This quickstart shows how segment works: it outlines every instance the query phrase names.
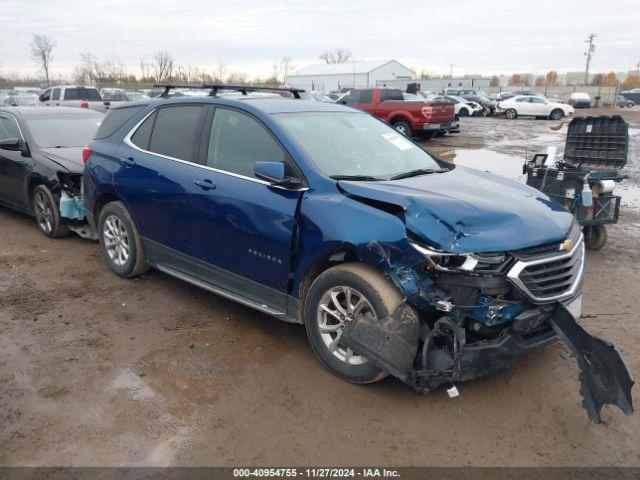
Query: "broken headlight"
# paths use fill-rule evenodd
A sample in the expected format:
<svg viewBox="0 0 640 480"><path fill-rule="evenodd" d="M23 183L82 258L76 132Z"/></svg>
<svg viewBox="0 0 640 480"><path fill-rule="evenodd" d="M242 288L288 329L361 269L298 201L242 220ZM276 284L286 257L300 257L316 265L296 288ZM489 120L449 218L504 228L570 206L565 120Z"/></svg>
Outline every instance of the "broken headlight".
<svg viewBox="0 0 640 480"><path fill-rule="evenodd" d="M437 270L446 271L455 271L470 272L480 270L490 270L499 266L505 262L506 258L505 253L483 253L479 254L473 253L458 254L445 252L426 247L415 242L411 242L412 246L427 259L429 266Z"/></svg>
<svg viewBox="0 0 640 480"><path fill-rule="evenodd" d="M455 270L468 271L473 271L478 263L478 257L473 254L461 254L449 253L436 250L411 242L412 247L424 256L428 261L429 266L438 270L449 271Z"/></svg>

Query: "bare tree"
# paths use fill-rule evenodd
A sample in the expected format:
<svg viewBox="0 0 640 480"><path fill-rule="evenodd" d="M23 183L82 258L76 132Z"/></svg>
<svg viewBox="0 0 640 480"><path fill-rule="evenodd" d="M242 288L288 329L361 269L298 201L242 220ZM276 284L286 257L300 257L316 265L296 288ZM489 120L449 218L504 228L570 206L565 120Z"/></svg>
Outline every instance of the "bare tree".
<svg viewBox="0 0 640 480"><path fill-rule="evenodd" d="M292 63L292 56L283 56L280 61L280 70L282 77L282 81L285 82L290 73L296 69L296 65Z"/></svg>
<svg viewBox="0 0 640 480"><path fill-rule="evenodd" d="M114 82L114 81L119 83L126 79L126 68L124 64L120 58L115 56L109 58L103 63L102 67L107 81Z"/></svg>
<svg viewBox="0 0 640 480"><path fill-rule="evenodd" d="M141 80L143 81L148 78L150 77L150 64L146 61L144 57L140 57L138 65L140 69L141 75Z"/></svg>
<svg viewBox="0 0 640 480"><path fill-rule="evenodd" d="M246 74L242 72L231 72L227 78L227 81L231 84L247 84L248 82L248 78Z"/></svg>
<svg viewBox="0 0 640 480"><path fill-rule="evenodd" d="M216 82L224 83L226 79L228 67L227 66L222 60L220 60L216 68L214 73L214 77Z"/></svg>
<svg viewBox="0 0 640 480"><path fill-rule="evenodd" d="M90 84L93 84L95 79L95 66L98 62L94 54L86 52L88 53L80 53L81 62L80 66L76 67L76 78L80 80L82 83L87 82Z"/></svg>
<svg viewBox="0 0 640 480"><path fill-rule="evenodd" d="M52 41L45 35L34 35L31 44L31 50L32 58L43 68L48 86L50 83L50 66L52 58L53 58L52 53L56 45L56 43Z"/></svg>
<svg viewBox="0 0 640 480"><path fill-rule="evenodd" d="M318 58L328 64L336 64L349 63L354 60L353 53L349 50L345 48L336 48L331 51L328 50L322 53Z"/></svg>
<svg viewBox="0 0 640 480"><path fill-rule="evenodd" d="M174 59L168 52L164 51L158 51L154 56L155 63L153 65L154 78L157 83L161 83L170 81L173 73L174 65Z"/></svg>

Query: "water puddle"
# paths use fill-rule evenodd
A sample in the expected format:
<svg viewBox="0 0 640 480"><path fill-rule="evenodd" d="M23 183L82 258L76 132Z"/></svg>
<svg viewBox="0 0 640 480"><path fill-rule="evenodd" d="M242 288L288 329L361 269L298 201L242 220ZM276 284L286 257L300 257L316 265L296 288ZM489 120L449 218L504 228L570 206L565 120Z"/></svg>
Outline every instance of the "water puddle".
<svg viewBox="0 0 640 480"><path fill-rule="evenodd" d="M196 331L189 335L182 335L174 337L170 345L141 357L135 368L136 375L147 388L155 394L160 394L169 401L173 413L182 417L192 415L195 406L208 408L216 404L220 397L235 388L239 381L258 373L262 368L278 360L288 353L291 347L287 334L283 340L282 332L298 327L286 324L282 325L257 313L255 322L230 322L222 332L207 328Z"/></svg>
<svg viewBox="0 0 640 480"><path fill-rule="evenodd" d="M496 152L488 149L441 149L435 148L429 150L436 156L450 162L472 168L493 173L500 176L524 183L526 182L526 176L522 170L526 153L520 155ZM622 196L621 206L635 210L640 210L640 186L631 179L627 179L616 186L615 194ZM541 154L546 149L540 149ZM527 155L532 156L533 151Z"/></svg>

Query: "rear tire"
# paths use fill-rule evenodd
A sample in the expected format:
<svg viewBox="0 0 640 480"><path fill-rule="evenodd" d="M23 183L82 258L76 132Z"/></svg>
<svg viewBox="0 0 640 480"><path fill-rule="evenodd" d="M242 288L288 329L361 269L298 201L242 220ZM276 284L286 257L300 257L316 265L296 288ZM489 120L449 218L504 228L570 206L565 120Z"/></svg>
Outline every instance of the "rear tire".
<svg viewBox="0 0 640 480"><path fill-rule="evenodd" d="M516 119L518 115L516 110L512 108L508 108L505 113L505 117L508 119Z"/></svg>
<svg viewBox="0 0 640 480"><path fill-rule="evenodd" d="M607 241L608 237L607 231L604 225L592 225L594 226L584 227L583 231L584 235L585 243L586 248L590 250L599 250L604 247Z"/></svg>
<svg viewBox="0 0 640 480"><path fill-rule="evenodd" d="M394 285L373 267L360 263L347 263L330 268L319 275L313 282L306 297L304 317L304 321L310 344L316 355L329 371L341 378L352 383L364 384L378 381L387 376L386 372L351 350L340 347L338 340L346 323L356 315L368 315L378 319L382 319L394 313L404 298Z"/></svg>
<svg viewBox="0 0 640 480"><path fill-rule="evenodd" d="M130 214L122 202L116 201L104 206L100 212L98 223L98 234L101 252L111 270L117 275L124 278L130 278L138 276L148 271L149 267L146 262L140 236Z"/></svg>
<svg viewBox="0 0 640 480"><path fill-rule="evenodd" d="M392 126L399 132L408 137L411 137L413 133L412 130L411 125L407 122L402 120L398 120L393 122Z"/></svg>
<svg viewBox="0 0 640 480"><path fill-rule="evenodd" d="M464 107L460 109L459 114L461 116L465 116L463 117L469 116L470 111L466 108Z"/></svg>
<svg viewBox="0 0 640 480"><path fill-rule="evenodd" d="M32 201L33 210L37 224L43 234L50 238L59 238L69 235L70 231L66 225L62 224L62 220L60 215L58 203L49 189L46 185L39 185L34 189Z"/></svg>

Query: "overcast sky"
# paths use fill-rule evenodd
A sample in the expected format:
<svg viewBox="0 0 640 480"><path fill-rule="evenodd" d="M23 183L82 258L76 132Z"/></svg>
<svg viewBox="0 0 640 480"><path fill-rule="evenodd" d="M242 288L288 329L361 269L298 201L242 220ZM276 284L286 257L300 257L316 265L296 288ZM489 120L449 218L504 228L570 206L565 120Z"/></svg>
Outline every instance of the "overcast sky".
<svg viewBox="0 0 640 480"><path fill-rule="evenodd" d="M253 76L268 76L274 61L289 54L298 68L318 62L317 57L325 49L344 47L352 51L358 60L396 59L417 71L448 72L450 64L454 64L453 73L497 73L563 71L584 70L585 39L589 33L597 33L597 48L591 71L629 71L640 61L640 17L638 0L550 0L522 1L518 0L394 1L349 2L344 0L272 1L245 0L241 2L142 0L132 2L116 0L86 1L0 0L3 14L0 71L36 72L37 68L30 56L29 43L33 34L45 34L57 43L52 64L53 73L69 74L79 62L79 52L91 52L100 59L117 56L136 74L139 57L150 59L157 50L166 50L175 57L176 63L213 70L220 61L228 65L228 71L243 71Z"/></svg>

